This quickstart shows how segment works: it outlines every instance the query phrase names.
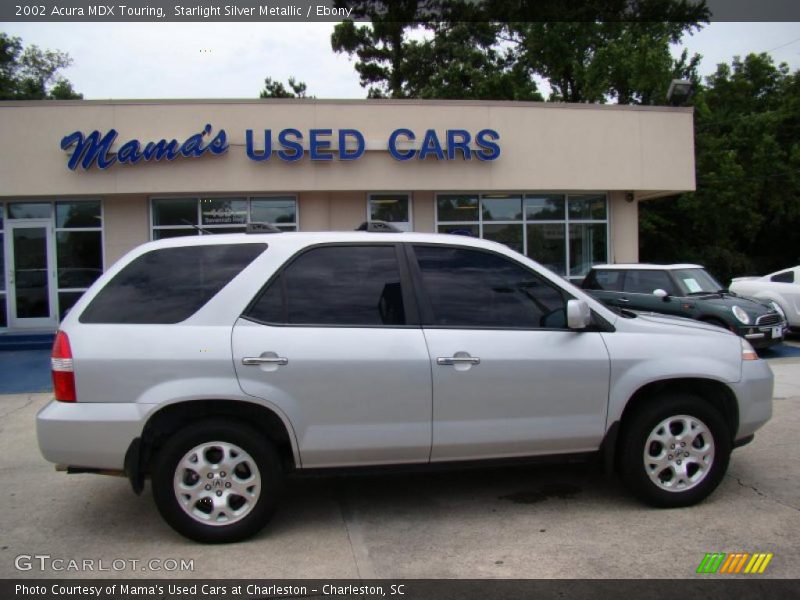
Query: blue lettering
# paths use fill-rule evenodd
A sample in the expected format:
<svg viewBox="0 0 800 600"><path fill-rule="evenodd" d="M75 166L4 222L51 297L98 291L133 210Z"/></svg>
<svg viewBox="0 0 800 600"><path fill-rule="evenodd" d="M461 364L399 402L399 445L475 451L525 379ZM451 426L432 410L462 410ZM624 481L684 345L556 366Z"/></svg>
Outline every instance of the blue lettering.
<svg viewBox="0 0 800 600"><path fill-rule="evenodd" d="M219 131L204 150L205 151L206 149L215 155L219 155L224 154L228 149L227 136L224 129L220 129ZM211 128L208 124L207 127Z"/></svg>
<svg viewBox="0 0 800 600"><path fill-rule="evenodd" d="M423 161L429 154L434 153L439 161L444 159L444 154L437 136L435 130L429 128L426 132L422 145L417 158Z"/></svg>
<svg viewBox="0 0 800 600"><path fill-rule="evenodd" d="M105 169L116 162L116 156L108 154L112 145L117 136L117 131L112 129L100 140L100 132L95 130L86 137L81 133L77 131L63 138L61 142L61 149L66 150L75 144L75 150L68 162L68 169L75 170L79 164L86 170L90 168L96 160L100 169Z"/></svg>
<svg viewBox="0 0 800 600"><path fill-rule="evenodd" d="M447 130L447 156L448 160L455 160L457 150L460 151L464 160L470 160L472 157L472 153L469 145L471 138L470 133L465 130Z"/></svg>
<svg viewBox="0 0 800 600"><path fill-rule="evenodd" d="M489 161L496 160L500 155L500 146L492 141L489 140L499 140L500 137L496 130L484 129L477 133L475 140L480 149L475 154L478 159L482 161Z"/></svg>
<svg viewBox="0 0 800 600"><path fill-rule="evenodd" d="M121 146L121 147L117 153L117 159L122 164L126 163L135 164L139 162L142 158L140 151L140 144L138 140L130 140Z"/></svg>
<svg viewBox="0 0 800 600"><path fill-rule="evenodd" d="M388 143L388 149L393 158L402 161L408 160L413 158L415 154L414 150L401 151L397 149L397 142L399 137L402 136L408 138L408 141L415 141L415 134L411 130L404 128L400 128L395 130L394 130L390 136Z"/></svg>
<svg viewBox="0 0 800 600"><path fill-rule="evenodd" d="M302 134L298 129L285 129L280 132L278 138L279 142L283 148L293 150L293 152L289 153L282 149L278 151L279 158L285 161L296 161L301 159L304 153L302 145L300 142L303 138ZM290 140L288 136L293 136L297 141Z"/></svg>
<svg viewBox="0 0 800 600"><path fill-rule="evenodd" d="M332 129L311 129L309 132L309 153L311 160L317 160L330 161L334 158L330 152L331 144L330 140L324 139L320 139L321 136L332 136ZM323 150L327 152L322 153Z"/></svg>
<svg viewBox="0 0 800 600"><path fill-rule="evenodd" d="M211 125L207 124L202 132L191 136L181 145L180 152L184 157L191 157L189 156L199 157L204 153L206 149L202 147L203 137L204 136L209 134L211 130Z"/></svg>
<svg viewBox="0 0 800 600"><path fill-rule="evenodd" d="M343 129L339 131L338 139L339 155L340 160L355 160L359 158L364 154L365 148L365 141L363 136L360 131L352 129ZM354 138L356 146L354 150L347 151L347 140L348 136Z"/></svg>
<svg viewBox="0 0 800 600"><path fill-rule="evenodd" d="M246 137L246 151L247 155L251 160L258 161L265 161L270 159L272 151L271 134L271 129L264 130L264 149L262 152L258 152L254 149L253 140L253 132L251 129L247 129L245 133Z"/></svg>
<svg viewBox="0 0 800 600"><path fill-rule="evenodd" d="M159 161L165 158L169 161L174 160L179 154L179 147L178 142L174 139L168 142L164 139L157 142L148 142L142 153L145 160L148 161L154 160Z"/></svg>

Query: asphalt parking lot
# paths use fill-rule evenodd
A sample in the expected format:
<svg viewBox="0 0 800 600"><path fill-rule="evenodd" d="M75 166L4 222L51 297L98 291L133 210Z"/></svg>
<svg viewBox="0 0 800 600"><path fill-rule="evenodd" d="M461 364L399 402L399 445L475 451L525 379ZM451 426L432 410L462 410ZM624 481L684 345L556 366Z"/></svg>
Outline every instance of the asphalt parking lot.
<svg viewBox="0 0 800 600"><path fill-rule="evenodd" d="M774 417L751 444L735 451L725 482L704 504L689 509L655 510L640 505L593 465L565 465L380 476L290 478L282 506L266 529L252 541L221 547L203 546L184 540L161 521L148 490L135 497L125 479L91 475L64 475L40 457L34 436L34 413L49 400L47 394L0 395L0 497L4 509L0 515L0 577L374 578L692 578L706 552L770 552L775 554L763 577L796 577L800 556L800 465L800 358L771 359L776 378ZM94 561L92 571L60 570L69 560ZM17 556L49 556L43 571L35 561L17 560ZM172 561L191 561L191 571L172 571Z"/></svg>

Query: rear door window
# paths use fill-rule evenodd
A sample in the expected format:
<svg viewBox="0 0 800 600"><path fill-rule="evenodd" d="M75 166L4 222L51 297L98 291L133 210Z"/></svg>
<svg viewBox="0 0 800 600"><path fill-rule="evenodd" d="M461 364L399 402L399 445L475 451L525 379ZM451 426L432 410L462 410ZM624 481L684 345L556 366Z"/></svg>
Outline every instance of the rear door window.
<svg viewBox="0 0 800 600"><path fill-rule="evenodd" d="M277 276L251 305L243 316L265 324L367 327L401 326L407 323L397 250L394 245L350 246L345 245L314 248L298 256Z"/></svg>
<svg viewBox="0 0 800 600"><path fill-rule="evenodd" d="M172 324L181 322L194 314L267 248L263 243L204 245L156 249L137 257L112 278L90 303L80 316L80 323L133 324Z"/></svg>
<svg viewBox="0 0 800 600"><path fill-rule="evenodd" d="M591 271L582 285L583 288L588 290L609 291L618 292L622 290L622 286L623 272L616 270L599 269Z"/></svg>

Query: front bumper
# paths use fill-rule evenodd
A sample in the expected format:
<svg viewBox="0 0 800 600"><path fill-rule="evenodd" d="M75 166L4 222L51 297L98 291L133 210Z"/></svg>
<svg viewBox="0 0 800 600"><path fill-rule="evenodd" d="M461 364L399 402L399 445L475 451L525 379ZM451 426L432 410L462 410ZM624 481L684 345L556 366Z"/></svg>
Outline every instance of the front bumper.
<svg viewBox="0 0 800 600"><path fill-rule="evenodd" d="M730 384L738 400L739 416L739 428L733 441L737 442L751 436L772 417L772 403L774 376L767 362L763 360L742 361L742 376L739 382Z"/></svg>
<svg viewBox="0 0 800 600"><path fill-rule="evenodd" d="M52 401L38 412L36 419L37 436L40 450L45 459L51 462L70 466L97 469L123 470L126 453L132 441L140 436L152 406L129 403L69 403Z"/></svg>
<svg viewBox="0 0 800 600"><path fill-rule="evenodd" d="M736 333L750 342L753 347L758 348L765 348L782 342L788 331L787 323L785 321L771 325L738 325Z"/></svg>

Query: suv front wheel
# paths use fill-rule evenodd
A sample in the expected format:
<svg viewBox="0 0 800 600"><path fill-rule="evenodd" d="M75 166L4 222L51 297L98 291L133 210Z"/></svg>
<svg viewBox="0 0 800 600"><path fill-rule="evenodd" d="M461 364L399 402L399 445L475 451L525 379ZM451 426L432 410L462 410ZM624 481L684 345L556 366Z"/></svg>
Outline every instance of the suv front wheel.
<svg viewBox="0 0 800 600"><path fill-rule="evenodd" d="M727 468L732 448L728 427L719 412L699 397L688 394L670 394L655 398L634 412L623 426L620 450L620 473L625 484L642 501L657 507L684 507L700 502L714 491L721 481Z"/></svg>
<svg viewBox="0 0 800 600"><path fill-rule="evenodd" d="M156 458L152 476L153 495L160 513L170 526L183 535L196 541L210 543L236 542L249 537L262 529L273 512L282 481L282 473L276 452L269 442L248 426L231 421L201 421L184 428L172 436L161 449Z"/></svg>

